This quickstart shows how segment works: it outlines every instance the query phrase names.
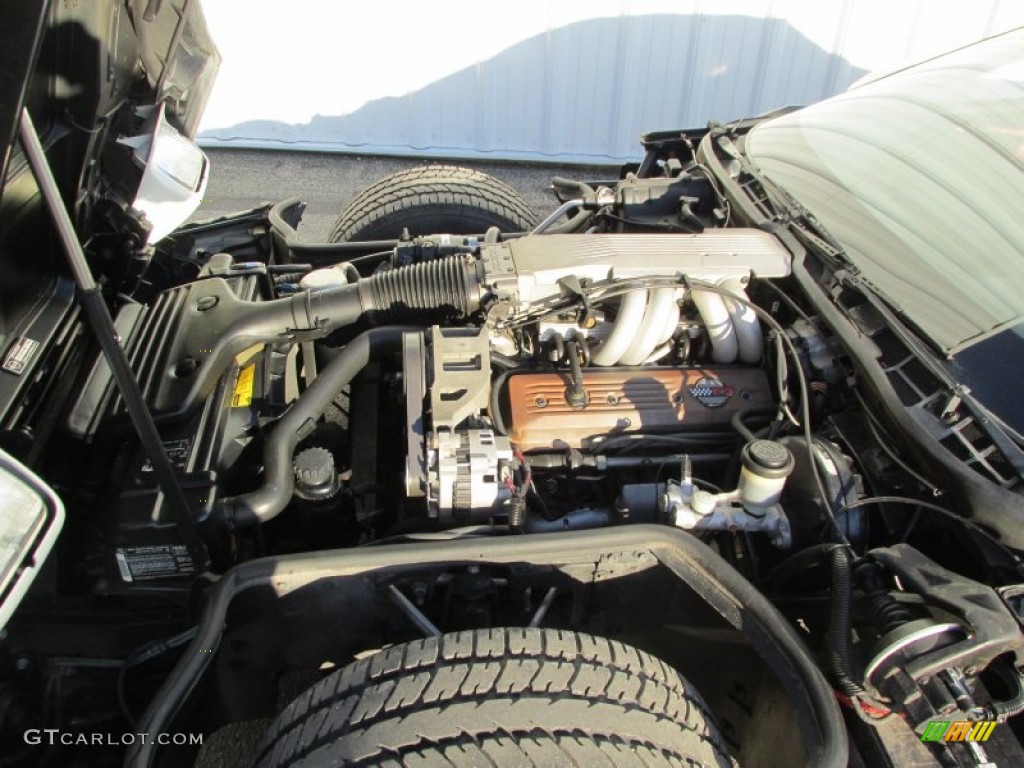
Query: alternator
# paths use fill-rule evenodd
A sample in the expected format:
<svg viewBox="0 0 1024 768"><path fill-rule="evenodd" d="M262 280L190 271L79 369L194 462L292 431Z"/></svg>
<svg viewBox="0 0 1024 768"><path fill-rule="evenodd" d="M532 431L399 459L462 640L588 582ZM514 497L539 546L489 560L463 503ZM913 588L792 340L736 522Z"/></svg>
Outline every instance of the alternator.
<svg viewBox="0 0 1024 768"><path fill-rule="evenodd" d="M486 427L479 416L487 406L490 389L490 353L487 332L480 328L442 328L435 325L428 333L429 344L424 344L424 335L419 332L406 334L404 346L404 375L407 412L406 496L425 497L429 514L444 523L484 520L498 512L501 505L509 496L513 453L509 439Z"/></svg>
<svg viewBox="0 0 1024 768"><path fill-rule="evenodd" d="M430 470L432 489L436 495L431 494L430 502L436 509L438 518L443 522L467 522L478 519L484 519L498 512L498 508L510 495L509 484L513 454L509 440L486 429L470 429L437 435L436 463Z"/></svg>

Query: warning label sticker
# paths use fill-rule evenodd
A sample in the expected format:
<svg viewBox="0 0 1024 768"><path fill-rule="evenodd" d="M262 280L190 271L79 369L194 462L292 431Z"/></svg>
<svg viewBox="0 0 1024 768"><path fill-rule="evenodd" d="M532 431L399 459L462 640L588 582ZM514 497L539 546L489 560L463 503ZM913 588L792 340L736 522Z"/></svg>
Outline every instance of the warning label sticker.
<svg viewBox="0 0 1024 768"><path fill-rule="evenodd" d="M118 548L115 554L121 578L126 582L153 580L191 574L195 572L195 566L186 546L180 545L156 545Z"/></svg>
<svg viewBox="0 0 1024 768"><path fill-rule="evenodd" d="M21 337L14 343L5 356L1 368L16 375L20 375L27 369L40 346L39 342L27 337Z"/></svg>
<svg viewBox="0 0 1024 768"><path fill-rule="evenodd" d="M251 405L253 397L255 372L255 364L250 364L240 369L236 383L232 399L232 407L247 407Z"/></svg>
<svg viewBox="0 0 1024 768"><path fill-rule="evenodd" d="M190 457L194 439L193 435L187 437L164 441L163 444L164 449L174 468L181 472L188 472L188 461ZM154 469L150 459L146 458L143 462L140 468L140 472L145 473L153 473Z"/></svg>

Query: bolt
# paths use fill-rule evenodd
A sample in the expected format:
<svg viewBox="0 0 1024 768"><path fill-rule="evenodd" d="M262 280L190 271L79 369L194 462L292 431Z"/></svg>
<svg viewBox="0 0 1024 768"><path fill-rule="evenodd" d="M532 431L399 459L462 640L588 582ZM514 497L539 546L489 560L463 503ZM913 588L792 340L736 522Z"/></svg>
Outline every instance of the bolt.
<svg viewBox="0 0 1024 768"><path fill-rule="evenodd" d="M175 366L173 371L175 376L180 378L184 378L193 374L199 367L199 363L194 358L186 357L179 361Z"/></svg>
<svg viewBox="0 0 1024 768"><path fill-rule="evenodd" d="M537 408L545 408L548 403L547 399L541 396L540 396L535 399L535 404Z"/></svg>
<svg viewBox="0 0 1024 768"><path fill-rule="evenodd" d="M22 672L27 671L31 667L31 663L30 659L26 656L19 656L16 660L15 664L17 670Z"/></svg>
<svg viewBox="0 0 1024 768"><path fill-rule="evenodd" d="M205 296L198 299L196 306L198 311L202 312L214 308L219 302L219 298L216 296Z"/></svg>
<svg viewBox="0 0 1024 768"><path fill-rule="evenodd" d="M606 398L607 402L611 405L615 405L619 403L619 397L613 393L609 393Z"/></svg>
<svg viewBox="0 0 1024 768"><path fill-rule="evenodd" d="M425 603L429 590L426 583L418 581L412 584L411 590L415 604L421 606Z"/></svg>

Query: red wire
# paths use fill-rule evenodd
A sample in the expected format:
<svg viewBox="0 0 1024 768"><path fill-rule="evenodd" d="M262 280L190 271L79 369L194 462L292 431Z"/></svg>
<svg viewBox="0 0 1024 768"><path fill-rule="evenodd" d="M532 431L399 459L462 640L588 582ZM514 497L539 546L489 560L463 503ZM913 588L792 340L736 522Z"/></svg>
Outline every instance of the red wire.
<svg viewBox="0 0 1024 768"><path fill-rule="evenodd" d="M893 713L891 710L874 706L865 702L859 702L860 709L866 714L872 717L881 718ZM838 701L845 706L853 709L855 705L854 700L846 694L837 690L833 690ZM906 718L904 713L898 713L900 717Z"/></svg>

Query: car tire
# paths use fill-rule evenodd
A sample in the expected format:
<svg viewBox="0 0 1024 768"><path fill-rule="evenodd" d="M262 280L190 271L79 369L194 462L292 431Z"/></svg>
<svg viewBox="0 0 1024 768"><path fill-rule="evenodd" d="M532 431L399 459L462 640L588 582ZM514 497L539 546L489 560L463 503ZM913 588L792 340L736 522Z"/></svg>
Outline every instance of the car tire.
<svg viewBox="0 0 1024 768"><path fill-rule="evenodd" d="M405 228L413 235L432 234L481 234L494 225L504 232L519 232L531 229L536 222L536 215L525 200L513 189L489 175L470 169L454 166L430 165L398 172L379 180L356 196L338 217L328 238L330 242L346 242L397 239Z"/></svg>
<svg viewBox="0 0 1024 768"><path fill-rule="evenodd" d="M394 646L351 664L325 678L287 706L267 732L258 768L335 765L386 766L669 766L732 766L718 731L699 694L672 668L645 652L608 639L559 630L508 628L460 632Z"/></svg>

